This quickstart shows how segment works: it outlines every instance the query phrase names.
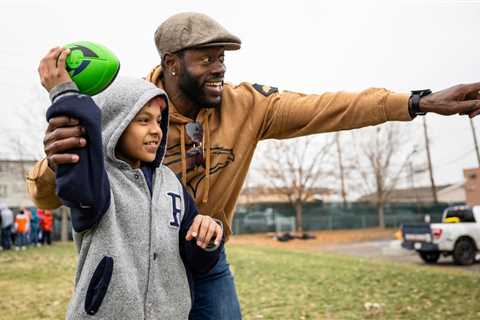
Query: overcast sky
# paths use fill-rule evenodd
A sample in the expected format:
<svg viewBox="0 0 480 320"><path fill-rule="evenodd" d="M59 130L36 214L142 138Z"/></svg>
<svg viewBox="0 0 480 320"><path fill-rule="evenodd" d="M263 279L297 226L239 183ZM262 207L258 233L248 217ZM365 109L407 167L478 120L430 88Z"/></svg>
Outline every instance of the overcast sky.
<svg viewBox="0 0 480 320"><path fill-rule="evenodd" d="M41 113L48 101L39 84L36 70L40 59L51 47L79 40L88 40L104 44L117 54L122 64L121 75L143 76L160 61L153 40L153 32L163 20L173 14L184 11L198 11L212 16L243 41L242 50L226 54L227 81L234 83L245 81L270 85L285 90L309 93L344 90L357 91L372 87L383 87L395 91L406 92L412 89L430 88L435 91L455 84L480 81L480 37L480 1L300 1L147 1L109 2L105 1L1 0L0 5L0 90L2 98L0 113L1 139L5 139L8 133L20 136L27 132L28 138L25 144L41 148L43 118ZM438 183L457 182L462 180L462 168L477 166L470 126L467 118L458 116L448 117L427 115L432 145L431 150L435 176ZM39 128L28 125L21 118L28 115L38 117ZM423 141L422 130L416 129L419 142ZM9 153L0 143L0 156ZM480 132L480 119L474 119L475 124ZM420 128L421 120L417 118L413 124Z"/></svg>

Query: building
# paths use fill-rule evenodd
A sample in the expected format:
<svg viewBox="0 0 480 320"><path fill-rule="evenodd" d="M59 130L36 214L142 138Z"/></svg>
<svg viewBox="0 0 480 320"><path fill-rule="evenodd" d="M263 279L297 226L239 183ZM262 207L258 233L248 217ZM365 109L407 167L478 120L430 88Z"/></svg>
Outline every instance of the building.
<svg viewBox="0 0 480 320"><path fill-rule="evenodd" d="M480 204L480 168L473 168L469 169L464 169L465 190L466 196L466 203L471 206Z"/></svg>
<svg viewBox="0 0 480 320"><path fill-rule="evenodd" d="M34 205L28 196L26 190L26 177L28 172L32 168L36 161L32 160L0 160L0 201L6 202L7 206L16 208L26 206L32 206Z"/></svg>
<svg viewBox="0 0 480 320"><path fill-rule="evenodd" d="M262 203L285 203L289 202L287 195L286 196L287 189L267 187L263 186L253 187L245 188L242 190L237 203L241 205L255 204ZM335 194L334 190L327 188L311 188L307 190L309 194L306 202L323 201L330 201Z"/></svg>
<svg viewBox="0 0 480 320"><path fill-rule="evenodd" d="M438 191L437 194L438 201L444 203L466 203L466 190L464 182L458 182L460 183L453 184Z"/></svg>
<svg viewBox="0 0 480 320"><path fill-rule="evenodd" d="M389 203L434 203L431 186L426 187L422 187L398 189L394 189L391 191L387 201ZM460 183L436 186L436 189L438 202L445 203L465 203L466 200L465 195L465 190L463 182ZM361 197L356 201L361 202L369 202L374 203L376 200L376 193L372 193Z"/></svg>

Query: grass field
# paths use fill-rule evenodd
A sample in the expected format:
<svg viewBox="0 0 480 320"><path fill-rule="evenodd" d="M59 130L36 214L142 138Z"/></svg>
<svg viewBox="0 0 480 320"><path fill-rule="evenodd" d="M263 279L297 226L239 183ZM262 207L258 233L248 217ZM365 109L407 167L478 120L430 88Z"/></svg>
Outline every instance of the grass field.
<svg viewBox="0 0 480 320"><path fill-rule="evenodd" d="M428 319L480 319L480 314L480 274L458 270L403 265L332 255L239 245L230 245L227 250L235 277L245 319ZM75 252L72 244L66 243L19 252L0 252L0 319L24 320L29 319L62 319L71 293L75 266Z"/></svg>

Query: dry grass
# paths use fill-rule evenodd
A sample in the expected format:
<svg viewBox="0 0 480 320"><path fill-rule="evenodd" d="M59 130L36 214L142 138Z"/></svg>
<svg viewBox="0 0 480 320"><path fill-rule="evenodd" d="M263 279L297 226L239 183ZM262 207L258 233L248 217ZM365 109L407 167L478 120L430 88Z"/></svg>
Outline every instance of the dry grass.
<svg viewBox="0 0 480 320"><path fill-rule="evenodd" d="M296 239L286 242L280 242L274 239L274 234L257 234L232 236L229 241L229 244L234 245L241 245L277 248L292 250L317 251L319 247L335 244L349 243L363 241L395 239L395 235L396 229L388 229L372 228L368 229L344 230L329 230L312 232L317 238L305 241Z"/></svg>
<svg viewBox="0 0 480 320"><path fill-rule="evenodd" d="M72 243L57 243L50 247L35 248L17 252L13 251L0 253L0 319L30 320L37 319L60 319L64 318L66 307L72 293L76 260L76 255Z"/></svg>
<svg viewBox="0 0 480 320"><path fill-rule="evenodd" d="M445 271L424 266L400 265L389 262L368 260L314 252L302 245L326 245L354 240L367 240L392 237L393 231L358 230L354 231L334 231L318 233L317 240L279 243L266 236L245 236L233 238L227 249L231 265L234 273L245 320L270 319L306 320L313 319L480 319L480 306L476 302L480 294L480 274L455 270ZM73 243L57 244L51 247L36 248L21 252L0 252L0 320L63 319L68 302L72 293L76 258ZM299 249L295 250L261 247L269 243Z"/></svg>

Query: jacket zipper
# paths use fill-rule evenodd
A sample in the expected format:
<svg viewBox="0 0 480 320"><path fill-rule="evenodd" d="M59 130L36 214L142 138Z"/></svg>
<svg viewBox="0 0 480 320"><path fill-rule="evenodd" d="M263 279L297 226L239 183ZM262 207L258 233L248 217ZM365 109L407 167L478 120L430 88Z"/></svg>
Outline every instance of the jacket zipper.
<svg viewBox="0 0 480 320"><path fill-rule="evenodd" d="M149 224L148 228L149 230L148 235L149 233L148 248L148 259L147 276L146 287L144 297L144 319L147 320L148 302L147 302L149 287L149 283L151 264L151 250L152 228L152 211L153 195L154 177L152 177L152 192L150 195L150 190L148 190L148 185L146 185L146 181L144 181L144 185L147 189L147 193L150 197L150 201L149 202L150 206L149 215ZM143 171L142 173L140 169L140 173L144 180L146 178L144 177L143 176Z"/></svg>

